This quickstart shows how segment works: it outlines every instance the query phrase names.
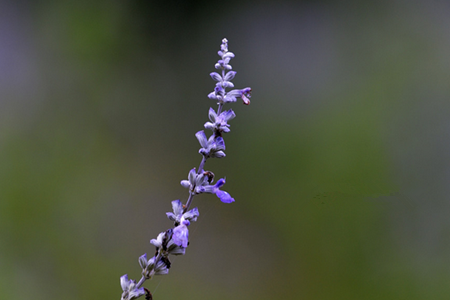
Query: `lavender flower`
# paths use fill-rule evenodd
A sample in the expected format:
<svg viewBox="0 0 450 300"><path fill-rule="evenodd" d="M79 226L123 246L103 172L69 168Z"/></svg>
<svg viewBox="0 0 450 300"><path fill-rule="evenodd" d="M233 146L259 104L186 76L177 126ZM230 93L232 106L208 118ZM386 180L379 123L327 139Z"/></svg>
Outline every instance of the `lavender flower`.
<svg viewBox="0 0 450 300"><path fill-rule="evenodd" d="M230 131L229 126L230 126L227 122L235 117L235 113L231 109L223 112L218 115L217 114L214 109L210 108L209 113L209 118L211 122L207 122L204 124L204 128L212 130L214 132L228 132Z"/></svg>
<svg viewBox="0 0 450 300"><path fill-rule="evenodd" d="M242 99L244 104L248 105L250 104L251 92L251 88L248 87L243 89L237 90L238 89L232 90L225 95L224 103L225 102L236 102L238 97Z"/></svg>
<svg viewBox="0 0 450 300"><path fill-rule="evenodd" d="M120 281L123 292L122 297L122 299L129 299L127 300L135 299L145 294L144 288L137 288L136 282L133 280L129 280L127 274L121 276Z"/></svg>
<svg viewBox="0 0 450 300"><path fill-rule="evenodd" d="M191 223L187 220L183 220L185 219L183 217L179 225L173 229L173 234L172 238L174 243L179 246L185 248L188 246L188 242L189 232L187 226L191 225L189 224Z"/></svg>
<svg viewBox="0 0 450 300"><path fill-rule="evenodd" d="M210 193L214 193L222 202L226 203L230 203L236 201L226 192L219 189L225 184L225 179L219 179L215 185L210 185L214 179L214 174L209 171L203 172L200 174L196 174L195 168L190 171L189 176L189 180L182 180L181 185L186 188L189 188L191 193L193 194ZM175 215L171 213L167 213L168 217L172 220L176 221ZM198 217L198 211L194 211L197 213ZM174 203L175 201L171 202Z"/></svg>
<svg viewBox="0 0 450 300"><path fill-rule="evenodd" d="M196 221L198 216L199 216L199 213L197 208L195 208L185 213L183 213L183 206L180 200L173 200L175 201L172 201L173 212L175 213L167 212L166 214L169 219L175 222L175 224L179 224L182 223L182 220L192 221Z"/></svg>
<svg viewBox="0 0 450 300"><path fill-rule="evenodd" d="M233 198L225 191L220 190L220 186L221 188L225 183L225 179L222 178L218 180L215 185L209 185L204 187L204 192L209 193L213 193L224 203L231 203L235 201L234 198Z"/></svg>
<svg viewBox="0 0 450 300"><path fill-rule="evenodd" d="M123 275L120 279L123 292L121 300L133 300L147 293L146 298L151 296L149 291L141 287L144 282L156 275L164 275L168 273L171 266L170 255L184 255L189 244L189 231L188 226L200 216L197 208L189 209L194 196L204 193L214 194L224 203L231 203L235 201L226 191L220 190L225 183L225 179L221 178L213 185L214 173L203 169L207 159L225 157L225 144L222 134L230 131L228 122L236 116L233 110L222 111L224 103L236 102L238 98L242 99L244 104L250 104L251 88L233 89L227 93L226 89L235 87L232 81L236 74L229 63L234 54L228 51L228 41L223 38L219 54L220 60L215 64L215 68L221 71L210 73L211 78L217 82L213 92L207 96L211 99L216 100L218 105L217 111L210 107L208 115L210 122L205 122L204 127L212 131L211 135L208 139L203 129L195 134L201 146L199 152L202 156L202 160L198 168L194 168L189 171L188 180L181 180L181 185L189 190L189 196L185 205L179 200L172 201L172 212L166 212L167 217L174 222L174 227L160 233L156 239L151 239L150 243L156 247L156 252L154 256L147 260L147 254L140 255L138 261L142 271L142 276L139 282L129 280L127 275Z"/></svg>
<svg viewBox="0 0 450 300"><path fill-rule="evenodd" d="M212 180L214 176L212 172L202 172L199 174L195 171L195 167L191 169L188 176L188 180L182 180L181 183L182 186L189 189L190 193L195 195L196 194L200 194L204 192L204 186L205 186L212 182Z"/></svg>
<svg viewBox="0 0 450 300"><path fill-rule="evenodd" d="M207 139L205 134L203 130L196 133L196 136L199 142L202 147L199 151L199 153L203 155L206 158L219 158L224 157L226 156L224 152L225 148L225 144L223 139L221 136L211 135L209 139Z"/></svg>
<svg viewBox="0 0 450 300"><path fill-rule="evenodd" d="M157 252L161 252L162 257L167 257L170 255L184 255L185 253L185 248L181 247L174 243L173 239L172 239L168 237L172 237L173 233L173 229L166 230L168 231L163 232L158 235L157 239L153 239L149 242L152 244L156 247L157 251Z"/></svg>
<svg viewBox="0 0 450 300"><path fill-rule="evenodd" d="M148 264L146 270L148 273L147 277L150 278L154 275L164 275L168 274L170 266L170 262L169 264L168 261L164 259L156 260L156 257L152 257L148 262Z"/></svg>

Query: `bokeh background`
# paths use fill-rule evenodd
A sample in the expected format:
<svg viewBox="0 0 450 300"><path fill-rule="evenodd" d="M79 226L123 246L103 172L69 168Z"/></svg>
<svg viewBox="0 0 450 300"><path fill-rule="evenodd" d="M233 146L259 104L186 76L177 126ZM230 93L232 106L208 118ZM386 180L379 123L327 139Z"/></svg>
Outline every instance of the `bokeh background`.
<svg viewBox="0 0 450 300"><path fill-rule="evenodd" d="M233 104L237 117L231 121L231 133L226 135L227 158L208 161L206 168L227 179L226 189L237 201L230 205L223 204L212 194L194 198L201 218L190 227L191 240L185 256L175 257L169 275L157 277L144 285L154 292L154 299L409 299L450 299L450 117L450 3L445 1L233 1L0 1L0 6L0 299L119 299L121 292L119 278L124 274L140 279L138 256L155 251L149 240L172 225L165 215L173 199L187 199L187 191L178 184L200 160L195 132L201 130L212 102L206 96L215 86L208 74L213 71L221 41L225 37L236 56L230 63L238 73L234 81L237 88L253 87L252 105Z"/></svg>

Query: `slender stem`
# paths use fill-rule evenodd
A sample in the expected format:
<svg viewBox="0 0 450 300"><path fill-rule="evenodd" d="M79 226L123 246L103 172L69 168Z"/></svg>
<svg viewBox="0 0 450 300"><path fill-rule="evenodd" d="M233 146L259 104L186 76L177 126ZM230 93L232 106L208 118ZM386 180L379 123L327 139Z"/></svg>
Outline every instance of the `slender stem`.
<svg viewBox="0 0 450 300"><path fill-rule="evenodd" d="M146 280L145 276L142 276L138 283L137 282L136 288L140 288L142 285Z"/></svg>
<svg viewBox="0 0 450 300"><path fill-rule="evenodd" d="M184 213L188 210L190 206L194 196L194 194L190 192L189 197L187 201L184 209L183 212Z"/></svg>
<svg viewBox="0 0 450 300"><path fill-rule="evenodd" d="M221 111L223 107L223 103L219 103L218 112L217 110L217 115L220 115Z"/></svg>
<svg viewBox="0 0 450 300"><path fill-rule="evenodd" d="M197 174L201 174L203 172L203 168L206 162L206 158L203 156L202 160L198 168L197 173Z"/></svg>

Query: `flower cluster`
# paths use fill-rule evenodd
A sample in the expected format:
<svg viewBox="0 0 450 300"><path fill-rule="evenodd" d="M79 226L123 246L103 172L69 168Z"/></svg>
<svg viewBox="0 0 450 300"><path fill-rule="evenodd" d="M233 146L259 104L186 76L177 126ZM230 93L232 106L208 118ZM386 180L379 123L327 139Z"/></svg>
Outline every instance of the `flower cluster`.
<svg viewBox="0 0 450 300"><path fill-rule="evenodd" d="M230 203L236 201L226 192L219 189L226 183L224 178L219 179L214 185L210 185L213 181L214 177L213 173L209 171L205 171L199 174L195 170L195 168L190 171L188 176L189 180L182 180L181 183L182 186L189 189L190 194L212 193L216 195L222 202L226 203Z"/></svg>
<svg viewBox="0 0 450 300"><path fill-rule="evenodd" d="M233 89L234 85L231 81L236 75L236 71L229 71L233 68L229 64L231 58L235 57L234 53L228 51L228 44L226 39L223 39L222 41L221 50L217 52L221 58L215 65L215 69L221 70L221 75L216 72L209 73L213 80L217 81L216 86L213 92L208 95L209 98L215 100L220 104L232 102L236 102L237 98L241 98L244 104L249 105L250 101L251 88L248 87L243 89L235 89L228 92L227 93L225 89L229 87Z"/></svg>
<svg viewBox="0 0 450 300"><path fill-rule="evenodd" d="M189 209L194 196L204 193L214 194L224 203L231 203L235 201L227 192L221 189L225 182L224 178L219 179L214 185L214 174L210 171L205 171L204 166L208 158L225 158L225 143L222 135L231 131L228 122L236 116L233 110L222 111L224 103L236 102L240 97L246 105L250 104L251 88L235 89L227 92L226 89L235 87L231 81L236 75L229 63L234 54L228 51L228 40L223 38L221 48L218 53L221 59L215 65L216 69L221 70L221 74L213 72L209 75L217 82L213 92L209 93L208 98L215 100L218 105L217 110L210 108L208 115L210 121L204 124L205 129L211 130L212 134L208 138L203 130L195 133L201 147L199 152L202 156L202 160L198 168L194 168L189 171L188 180L181 180L181 185L189 190L189 196L185 205L179 200L172 201L172 212L166 212L167 218L173 222L173 228L160 233L157 238L149 241L156 249L155 255L148 260L147 253L139 257L138 261L142 271L142 276L139 282L128 279L128 275L123 275L120 279L123 292L120 300L130 300L146 295L147 300L151 298L150 292L141 286L147 279L151 279L155 275L161 275L168 274L171 264L169 255L184 255L189 243L189 233L188 226L200 216L197 208Z"/></svg>

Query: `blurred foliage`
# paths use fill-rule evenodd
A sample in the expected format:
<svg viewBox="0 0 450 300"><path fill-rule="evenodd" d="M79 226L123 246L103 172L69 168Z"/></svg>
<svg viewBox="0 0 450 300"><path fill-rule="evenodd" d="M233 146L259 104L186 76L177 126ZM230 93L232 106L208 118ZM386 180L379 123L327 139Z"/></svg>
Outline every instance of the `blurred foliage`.
<svg viewBox="0 0 450 300"><path fill-rule="evenodd" d="M238 73L234 82L237 87L251 86L254 92L251 106L233 105L237 118L231 121L231 133L226 135L227 158L206 163L218 178L227 176L227 189L237 202L223 206L213 195L195 198L200 211L199 221L191 226L191 243L185 257L175 257L170 275L145 283L157 299L181 298L246 299L448 299L450 272L448 204L449 130L449 64L448 4L398 0L389 2L326 1L230 2L226 5L204 1L76 1L0 1L0 228L0 299L119 299L121 292L118 278L125 273L139 280L138 255L154 252L148 241L171 225L164 213L170 210L170 200L187 198L179 183L200 160L195 132L201 129L211 103L206 96L215 84L207 74L213 71L221 39L226 36L236 57L231 63Z"/></svg>

